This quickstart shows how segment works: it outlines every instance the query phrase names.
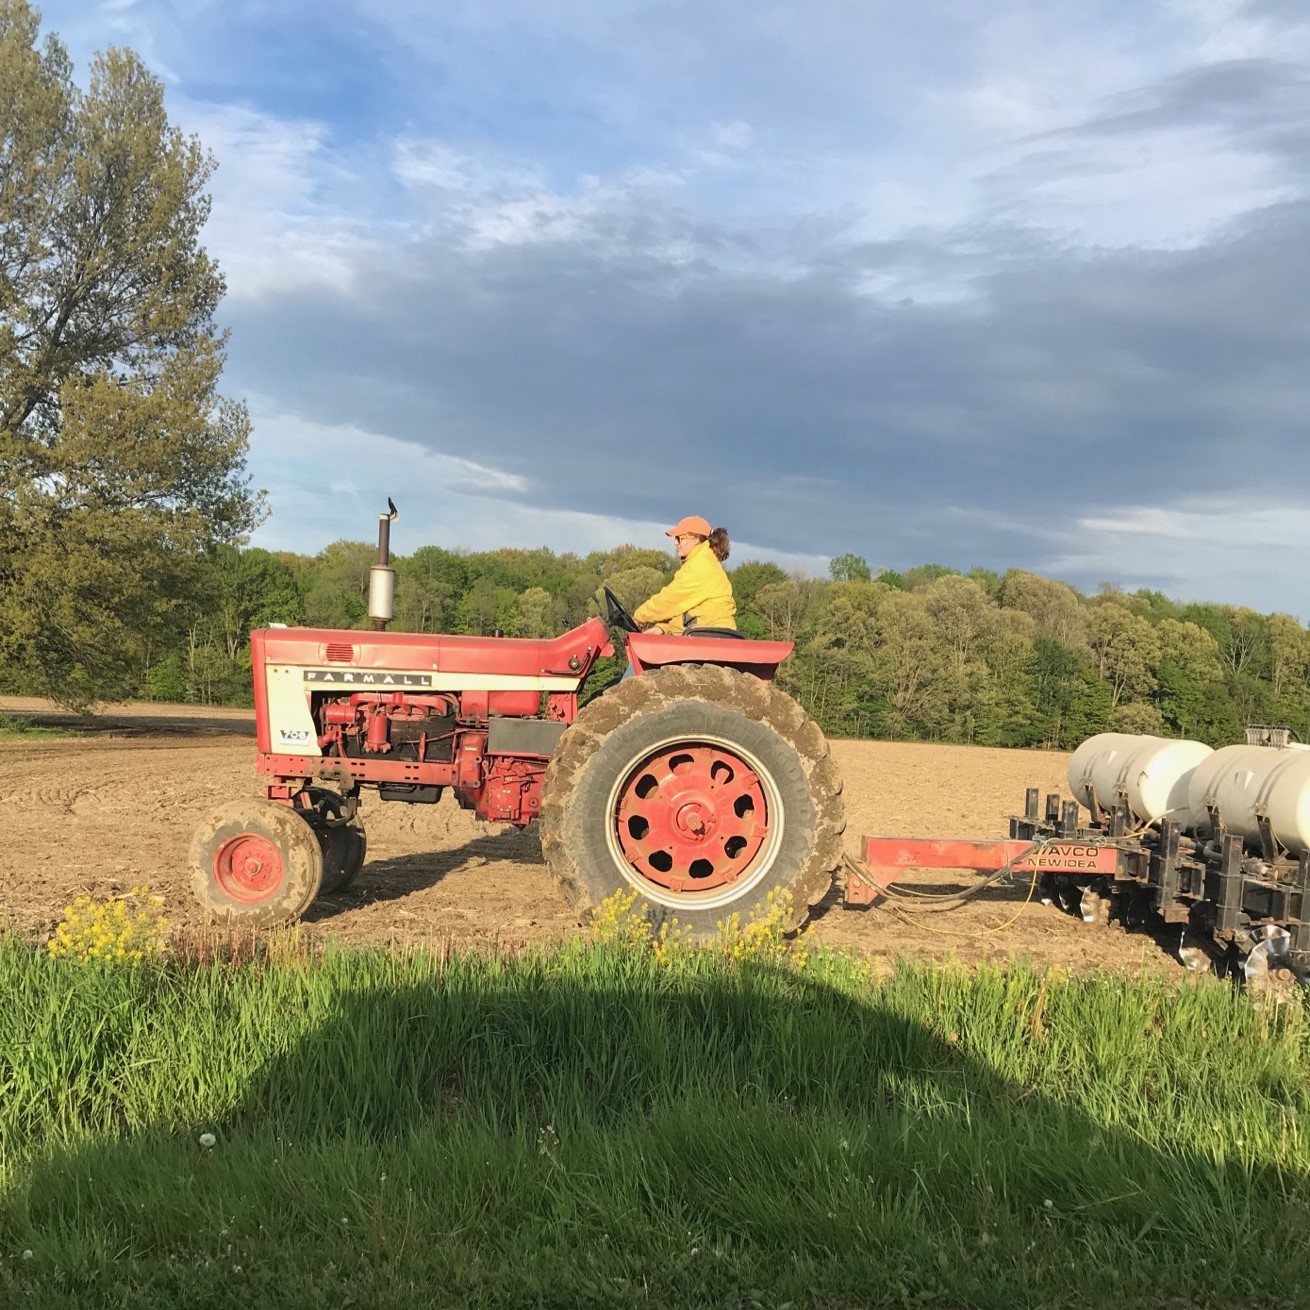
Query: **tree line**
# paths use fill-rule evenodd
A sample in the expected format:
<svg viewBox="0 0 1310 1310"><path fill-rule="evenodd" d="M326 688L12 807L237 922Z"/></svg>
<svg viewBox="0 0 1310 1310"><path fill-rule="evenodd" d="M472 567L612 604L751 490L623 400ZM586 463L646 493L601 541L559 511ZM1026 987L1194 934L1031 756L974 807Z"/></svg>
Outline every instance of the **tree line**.
<svg viewBox="0 0 1310 1310"><path fill-rule="evenodd" d="M1180 604L1151 589L1128 593L1106 586L1093 596L1023 570L959 572L937 564L875 575L862 558L849 554L833 561L829 579L791 575L771 562L747 561L729 569L739 608L738 626L749 636L795 643L778 679L833 736L1069 749L1096 731L1115 730L1193 737L1218 745L1239 739L1246 723L1283 723L1310 739L1310 633L1290 616L1219 604ZM114 692L148 699L229 705L251 704L250 630L272 623L365 629L372 543L340 540L313 556L220 544L194 569L192 594L173 607L171 628L138 634L131 644L130 674ZM607 552L556 554L547 548L461 552L428 545L396 558L395 630L533 638L554 636L599 611L603 585L631 609L668 581L677 563L670 553L623 544ZM0 676L7 690L29 690L19 670L6 666ZM592 693L614 670L606 666L588 684Z"/></svg>

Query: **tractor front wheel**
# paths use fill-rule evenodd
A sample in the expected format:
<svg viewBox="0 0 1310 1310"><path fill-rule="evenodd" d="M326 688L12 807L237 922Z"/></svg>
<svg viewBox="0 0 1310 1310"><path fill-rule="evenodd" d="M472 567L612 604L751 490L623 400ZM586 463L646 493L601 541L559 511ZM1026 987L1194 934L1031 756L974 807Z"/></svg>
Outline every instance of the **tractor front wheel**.
<svg viewBox="0 0 1310 1310"><path fill-rule="evenodd" d="M345 889L354 879L364 864L367 847L366 833L361 825L347 821L357 812L357 801L351 801L339 793L323 787L308 787L299 799L303 805L298 810L318 835L323 857L323 874L318 894L322 896Z"/></svg>
<svg viewBox="0 0 1310 1310"><path fill-rule="evenodd" d="M323 854L324 871L319 894L324 895L343 890L352 882L364 864L367 846L365 831L361 826L349 824L318 827Z"/></svg>
<svg viewBox="0 0 1310 1310"><path fill-rule="evenodd" d="M543 853L575 907L588 912L617 892L637 891L646 914L656 926L675 918L695 939L707 939L735 912L742 922L764 910L771 895L784 895L788 927L797 927L829 888L840 859L844 822L840 782L821 732L789 695L753 676L713 665L671 666L619 684L587 706L561 740L546 775L540 816Z"/></svg>
<svg viewBox="0 0 1310 1310"><path fill-rule="evenodd" d="M318 835L297 811L269 801L232 801L211 812L194 833L190 849L193 889L198 899L216 918L257 926L292 921L302 915L318 894L324 873L323 854Z"/></svg>

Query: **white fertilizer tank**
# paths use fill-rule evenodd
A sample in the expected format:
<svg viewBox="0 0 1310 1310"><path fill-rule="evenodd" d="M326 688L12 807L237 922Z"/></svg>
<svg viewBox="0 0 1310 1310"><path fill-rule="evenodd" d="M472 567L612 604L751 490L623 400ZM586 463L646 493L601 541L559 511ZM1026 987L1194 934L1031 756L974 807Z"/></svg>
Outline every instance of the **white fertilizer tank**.
<svg viewBox="0 0 1310 1310"><path fill-rule="evenodd" d="M1203 834L1210 831L1208 806L1215 807L1224 826L1250 843L1260 841L1260 816L1266 816L1273 838L1296 857L1310 848L1310 746L1293 744L1283 748L1249 745L1234 745L1222 748L1198 765L1189 780L1189 803L1197 831Z"/></svg>
<svg viewBox="0 0 1310 1310"><path fill-rule="evenodd" d="M1194 770L1215 752L1206 743L1185 739L1173 739L1141 734L1105 733L1088 738L1076 749L1068 764L1067 777L1071 792L1081 804L1091 809L1093 798L1102 809L1111 809L1122 796L1133 818L1146 825L1168 815L1186 828L1192 823L1189 784Z"/></svg>

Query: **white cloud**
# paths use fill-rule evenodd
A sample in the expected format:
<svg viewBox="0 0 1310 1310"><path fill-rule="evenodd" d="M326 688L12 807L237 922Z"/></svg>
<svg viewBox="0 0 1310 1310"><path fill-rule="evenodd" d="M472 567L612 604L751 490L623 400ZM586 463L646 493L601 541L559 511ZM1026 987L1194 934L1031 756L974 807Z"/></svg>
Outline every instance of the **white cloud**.
<svg viewBox="0 0 1310 1310"><path fill-rule="evenodd" d="M479 152L457 148L444 140L404 137L393 143L392 174L413 196L415 219L447 231L468 252L480 252L504 246L567 242L602 235L608 216L645 205L652 214L664 209L686 176L677 170L639 166L621 171L607 179L587 172L572 177L569 185L552 185L544 168L490 148Z"/></svg>
<svg viewBox="0 0 1310 1310"><path fill-rule="evenodd" d="M439 455L419 446L349 424L316 423L281 412L269 399L255 396L250 404L254 426L250 466L256 485L273 488L272 518L255 533L252 545L313 555L335 539L369 540L390 496L402 514L391 535L394 553L406 555L424 544L462 550L487 550L507 546L531 549L545 545L559 552L607 551L624 541L666 550L668 524L603 514L557 510L503 497L529 488L526 477L462 458ZM790 571L827 576L828 555L780 551L734 540L731 563L767 559Z"/></svg>
<svg viewBox="0 0 1310 1310"><path fill-rule="evenodd" d="M731 122L714 124L710 132L711 143L720 150L727 151L745 150L752 143L753 133L749 124L739 119Z"/></svg>
<svg viewBox="0 0 1310 1310"><path fill-rule="evenodd" d="M1085 517L1078 526L1094 534L1189 541L1226 551L1233 548L1259 550L1310 549L1310 523L1302 507L1264 503L1243 499L1234 501L1219 499L1191 501L1171 507L1145 506L1126 507L1113 515Z"/></svg>
<svg viewBox="0 0 1310 1310"><path fill-rule="evenodd" d="M1263 208L1297 194L1284 169L1267 156L1232 146L1212 127L1169 129L1089 142L1024 160L1007 179L998 174L991 189L997 194L996 211L1002 217L1052 231L1087 247L1193 248L1213 237L1217 230L1255 209Z"/></svg>
<svg viewBox="0 0 1310 1310"><path fill-rule="evenodd" d="M346 292L354 286L360 257L385 243L390 226L357 198L368 190L350 162L333 148L331 128L322 122L282 118L242 104L218 104L178 99L175 116L183 128L196 134L219 163L209 188L214 201L204 240L227 277L230 296L243 298L280 293L294 287L326 285Z"/></svg>
<svg viewBox="0 0 1310 1310"><path fill-rule="evenodd" d="M1282 24L1271 23L1254 12L1249 0L1167 0L1167 7L1192 33L1198 55L1208 61L1286 54L1285 31Z"/></svg>
<svg viewBox="0 0 1310 1310"><path fill-rule="evenodd" d="M744 155L753 144L755 134L750 124L740 118L727 122L714 122L706 129L683 135L680 145L687 158L697 166L708 169L741 168L745 163Z"/></svg>
<svg viewBox="0 0 1310 1310"><path fill-rule="evenodd" d="M1302 506L1235 496L1226 498L1196 499L1169 505L1127 505L1111 513L1082 517L1050 564L1052 573L1109 581L1128 589L1163 586L1175 599L1245 604L1261 609L1289 611L1310 621L1310 522Z"/></svg>

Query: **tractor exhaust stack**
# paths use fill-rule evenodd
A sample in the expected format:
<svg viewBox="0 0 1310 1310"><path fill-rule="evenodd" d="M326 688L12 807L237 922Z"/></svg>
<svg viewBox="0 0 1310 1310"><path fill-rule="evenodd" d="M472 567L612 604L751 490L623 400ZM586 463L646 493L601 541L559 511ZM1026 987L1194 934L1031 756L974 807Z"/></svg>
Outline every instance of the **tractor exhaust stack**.
<svg viewBox="0 0 1310 1310"><path fill-rule="evenodd" d="M389 551L390 525L399 515L392 499L388 498L388 513L379 515L377 562L370 568L368 613L373 631L384 631L394 615L395 572L390 566Z"/></svg>

